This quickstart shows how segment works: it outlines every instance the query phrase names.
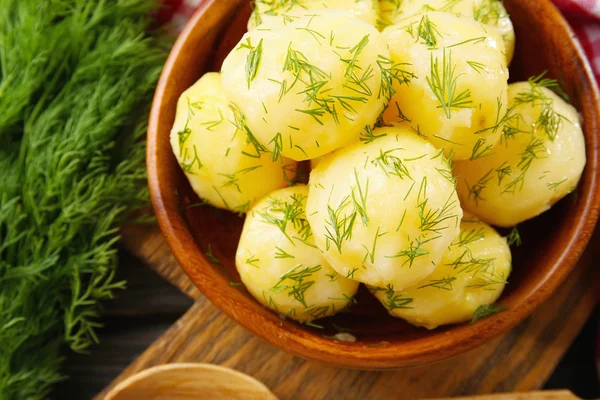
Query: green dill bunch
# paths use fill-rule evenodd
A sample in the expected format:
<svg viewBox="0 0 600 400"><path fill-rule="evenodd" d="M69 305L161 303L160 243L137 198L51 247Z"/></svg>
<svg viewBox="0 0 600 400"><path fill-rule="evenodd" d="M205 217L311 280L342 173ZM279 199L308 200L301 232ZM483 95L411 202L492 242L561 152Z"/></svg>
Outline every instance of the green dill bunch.
<svg viewBox="0 0 600 400"><path fill-rule="evenodd" d="M97 341L96 331L100 326L101 301L113 298L113 291L124 288L124 282L115 281L119 227L134 210L147 205L144 137L146 130L147 110L167 53L159 38L148 34L152 21L150 15L156 4L145 0L96 1L89 0L0 0L0 175L0 399L48 399L53 384L65 378L60 369L65 352L84 352Z"/></svg>
<svg viewBox="0 0 600 400"><path fill-rule="evenodd" d="M503 41L496 32L486 29L482 24L467 17L458 17L453 14L441 12L430 12L425 14L415 15L387 28L383 32L388 41L392 62L408 64L407 70L414 76L409 82L394 82L395 93L382 117L386 123L407 123L417 132L457 160L468 159L489 151L498 143L507 107L507 88L508 70L505 63Z"/></svg>
<svg viewBox="0 0 600 400"><path fill-rule="evenodd" d="M562 91L555 80L544 78L543 74L529 80L509 85L509 109L500 144L496 146L489 156L469 161L457 162L454 173L458 180L458 192L464 208L490 224L503 227L513 226L542 213L576 188L586 162L585 144L577 110L551 90Z"/></svg>
<svg viewBox="0 0 600 400"><path fill-rule="evenodd" d="M228 95L246 116L247 125L257 138L272 154L274 159L285 157L298 161L316 158L358 140L362 128L367 125L373 126L391 95L393 75L384 38L374 27L341 11L323 10L299 17L286 24L278 22L265 22L260 29L246 33L239 43L229 54L222 65L222 73Z"/></svg>
<svg viewBox="0 0 600 400"><path fill-rule="evenodd" d="M236 266L242 281L250 293L262 304L283 316L305 323L332 315L353 304L353 298L358 288L358 283L338 274L329 264L315 245L311 229L306 218L305 206L309 188L304 184L274 191L255 205L248 214L244 225L236 255Z"/></svg>
<svg viewBox="0 0 600 400"><path fill-rule="evenodd" d="M439 150L405 126L375 128L370 139L336 151L322 158L310 175L307 205L307 217L313 232L315 242L331 265L339 274L376 287L391 285L398 290L418 283L434 271L447 247L458 236L462 210L458 200L449 159Z"/></svg>
<svg viewBox="0 0 600 400"><path fill-rule="evenodd" d="M490 226L466 213L460 225L460 234L451 244L445 252L440 263L433 273L413 286L402 290L397 290L392 286L379 288L369 287L369 289L389 312L392 316L404 319L414 325L432 329L442 325L462 323L472 320L475 313L481 308L493 304L502 294L511 270L511 253L506 238L502 237Z"/></svg>
<svg viewBox="0 0 600 400"><path fill-rule="evenodd" d="M507 64L510 64L514 53L515 39L515 35L512 22L501 0L385 0L380 0L380 6L378 23L381 28L396 24L403 20L418 14L422 14L434 11L444 12L473 19L478 22L486 24L488 28L495 30L502 36L505 47Z"/></svg>
<svg viewBox="0 0 600 400"><path fill-rule="evenodd" d="M288 186L295 177L297 163L285 158L276 158L258 141L247 125L245 116L235 104L229 101L223 87L220 74L213 72L205 75L181 95L178 101L175 121L170 136L171 146L180 166L186 175L193 189L198 196L213 206L244 214L257 200L274 190Z"/></svg>
<svg viewBox="0 0 600 400"><path fill-rule="evenodd" d="M315 11L329 9L343 10L352 16L358 18L376 27L379 4L377 0L255 0L253 3L254 8L252 13L248 22L248 31L252 31L265 22L276 20L285 23L291 22L297 18Z"/></svg>

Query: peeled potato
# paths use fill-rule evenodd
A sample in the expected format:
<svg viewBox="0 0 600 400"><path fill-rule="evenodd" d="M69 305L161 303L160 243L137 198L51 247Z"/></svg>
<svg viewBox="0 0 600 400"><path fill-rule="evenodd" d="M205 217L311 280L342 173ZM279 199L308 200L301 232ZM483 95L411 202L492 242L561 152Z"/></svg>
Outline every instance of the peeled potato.
<svg viewBox="0 0 600 400"><path fill-rule="evenodd" d="M512 23L509 16L500 0L393 0L380 0L380 9L379 22L380 26L384 27L395 24L403 19L416 14L420 14L435 11L446 12L467 17L489 26L493 29L496 29L503 39L506 51L506 60L508 65L513 57L515 42L515 35Z"/></svg>
<svg viewBox="0 0 600 400"><path fill-rule="evenodd" d="M203 199L214 206L238 212L246 212L254 202L273 190L287 186L290 180L294 178L296 163L287 159L273 161L271 156L244 125L244 118L238 107L229 101L223 89L220 73L208 73L182 94L178 101L175 121L170 138L172 149L181 167L185 173L194 191Z"/></svg>
<svg viewBox="0 0 600 400"><path fill-rule="evenodd" d="M361 130L366 126L372 126L382 111L389 96L389 84L382 85L382 69L389 68L387 45L382 35L371 25L338 11L316 11L310 15L297 18L285 25L264 23L261 28L247 33L224 61L222 68L223 79L227 82L226 91L246 116L247 125L261 142L272 152L274 160L282 156L299 161L318 157L359 139Z"/></svg>
<svg viewBox="0 0 600 400"><path fill-rule="evenodd" d="M479 23L469 18L441 12L432 12L414 16L384 30L384 36L388 38L391 60L405 73L393 83L396 92L384 114L385 123L409 123L413 130L430 140L436 147L445 149L446 155L458 160L470 159L498 143L501 130L500 120L507 107L507 86L508 72L503 55L504 47L502 39Z"/></svg>
<svg viewBox="0 0 600 400"><path fill-rule="evenodd" d="M377 22L377 16L379 5L377 0L301 0L285 1L257 0L252 14L248 22L248 30L250 31L268 20L276 18L286 21L292 20L297 16L309 14L316 10L333 9L345 10L355 17L375 26Z"/></svg>
<svg viewBox="0 0 600 400"><path fill-rule="evenodd" d="M308 186L300 185L275 191L257 203L247 215L236 255L236 266L243 283L251 294L263 305L283 315L298 321L305 322L332 315L350 305L358 287L358 283L339 275L327 262L314 244L312 233L305 216L305 205L308 193Z"/></svg>
<svg viewBox="0 0 600 400"><path fill-rule="evenodd" d="M492 150L488 156L472 161L457 162L454 172L458 179L458 191L463 207L485 221L496 226L509 227L536 216L547 210L557 201L574 190L580 178L586 162L585 143L577 111L545 86L555 86L553 82L540 77L509 85L509 104L514 107L508 115L501 143Z"/></svg>
<svg viewBox="0 0 600 400"><path fill-rule="evenodd" d="M511 271L511 253L505 238L501 237L495 230L488 225L473 218L465 215L460 228L460 235L452 242L435 271L425 279L412 287L399 291L388 288L369 288L393 316L401 318L414 325L432 329L442 325L460 323L471 320L476 310L481 306L491 305L500 297Z"/></svg>
<svg viewBox="0 0 600 400"><path fill-rule="evenodd" d="M373 130L373 140L366 144L358 143L323 157L310 175L310 190L307 202L307 217L313 231L315 242L333 268L341 275L373 286L400 289L412 286L433 272L447 247L457 236L462 215L448 161L434 146L413 133L406 127L388 127Z"/></svg>

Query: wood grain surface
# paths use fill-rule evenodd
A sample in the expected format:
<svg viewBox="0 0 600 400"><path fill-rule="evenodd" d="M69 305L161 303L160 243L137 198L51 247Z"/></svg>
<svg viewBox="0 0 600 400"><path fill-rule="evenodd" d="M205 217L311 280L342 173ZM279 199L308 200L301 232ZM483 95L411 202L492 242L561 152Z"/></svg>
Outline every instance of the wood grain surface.
<svg viewBox="0 0 600 400"><path fill-rule="evenodd" d="M160 274L196 300L190 310L118 377L108 388L140 371L161 364L179 362L204 362L227 366L248 374L263 382L281 399L411 399L484 394L500 392L522 392L539 389L548 377L593 310L596 300L595 289L598 279L598 269L594 260L599 256L598 234L573 272L554 295L531 316L508 333L479 348L436 364L394 371L363 371L340 369L306 361L282 352L247 332L219 311L194 289L166 246L158 227L137 227L127 228L124 234L125 246ZM96 397L102 400L106 391Z"/></svg>
<svg viewBox="0 0 600 400"><path fill-rule="evenodd" d="M466 397L457 399L455 400L577 400L578 398L568 391L540 391L538 392L519 393L509 394L501 394L481 396ZM440 400L444 399L436 399Z"/></svg>

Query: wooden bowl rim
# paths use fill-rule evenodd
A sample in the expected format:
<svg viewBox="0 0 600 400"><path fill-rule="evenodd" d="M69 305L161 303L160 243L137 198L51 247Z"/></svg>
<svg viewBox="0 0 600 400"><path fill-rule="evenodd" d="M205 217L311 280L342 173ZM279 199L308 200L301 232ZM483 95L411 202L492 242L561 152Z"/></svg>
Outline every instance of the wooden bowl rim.
<svg viewBox="0 0 600 400"><path fill-rule="evenodd" d="M174 363L155 366L141 371L131 376L118 384L106 395L105 400L113 400L125 390L152 376L161 374L162 372L176 370L194 370L200 373L207 371L216 371L221 372L226 375L231 379L235 378L244 381L266 395L268 399L277 400L268 387L253 377L236 370L230 368L212 364L204 363Z"/></svg>
<svg viewBox="0 0 600 400"><path fill-rule="evenodd" d="M195 246L185 245L196 242L189 229L180 229L188 224L176 210L177 196L164 189L170 185L161 178L157 168L158 140L158 123L161 112L161 102L164 97L170 75L173 71L178 57L189 35L196 29L202 29L201 20L219 0L205 0L197 10L178 38L168 58L158 84L152 106L148 131L147 160L149 185L153 204L160 227L176 259L202 293L219 309L246 329L284 351L304 358L328 363L337 366L362 369L386 369L412 366L440 361L476 347L506 332L523 320L551 295L571 271L582 254L594 230L600 207L600 194L597 189L599 162L599 139L594 129L599 126L587 127L594 130L591 135L586 135L587 165L590 191L577 211L573 223L573 235L561 244L562 248L547 271L534 287L522 296L516 305L505 311L486 318L473 325L467 324L456 325L436 336L419 338L407 343L390 343L384 346L357 346L353 344L332 341L316 335L309 334L289 323L282 327L275 320L259 313L251 320L245 313L230 306L231 300L225 298L215 286L224 282L212 268L203 268L201 278L195 279L187 259L199 258L208 267L205 255ZM548 23L568 37L573 53L581 64L583 76L589 90L586 94L597 116L600 109L600 96L588 61L571 28L555 6L547 0L538 0L548 13ZM231 0L233 7L240 4L241 0ZM245 312L254 312L246 307Z"/></svg>

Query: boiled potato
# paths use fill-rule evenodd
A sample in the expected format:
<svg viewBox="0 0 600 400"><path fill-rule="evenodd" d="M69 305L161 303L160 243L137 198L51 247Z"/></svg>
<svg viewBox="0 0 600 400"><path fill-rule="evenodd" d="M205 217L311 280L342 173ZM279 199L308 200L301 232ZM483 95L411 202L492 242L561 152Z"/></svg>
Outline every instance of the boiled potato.
<svg viewBox="0 0 600 400"><path fill-rule="evenodd" d="M261 143L268 147L275 159L283 156L299 161L318 157L359 139L361 130L367 125L371 126L383 110L391 87L382 85L382 74L380 66L386 63L388 54L386 42L381 34L372 26L339 11L316 11L310 15L297 18L285 25L264 23L261 28L245 34L239 44L226 58L222 67L223 79L228 83L226 87L227 93L246 115L246 122Z"/></svg>
<svg viewBox="0 0 600 400"><path fill-rule="evenodd" d="M312 13L312 11L326 9L338 9L347 11L353 16L375 26L377 22L377 16L379 7L378 0L274 0L257 0L252 14L248 22L248 30L251 31L264 22L274 18L278 18L286 22L292 20L296 17Z"/></svg>
<svg viewBox="0 0 600 400"><path fill-rule="evenodd" d="M515 43L515 36L513 26L508 14L500 0L385 0L380 0L380 9L379 24L383 27L395 24L401 20L416 14L420 14L433 11L437 11L446 12L471 18L477 21L490 26L492 29L496 29L503 39L505 45L507 65L509 64L513 56Z"/></svg>
<svg viewBox="0 0 600 400"><path fill-rule="evenodd" d="M298 321L305 322L332 315L350 305L358 287L358 283L339 275L327 262L314 244L312 233L305 216L305 205L308 193L308 186L300 185L275 191L257 203L247 215L236 256L236 266L243 283L251 294L263 305L283 315Z"/></svg>
<svg viewBox="0 0 600 400"><path fill-rule="evenodd" d="M503 55L504 45L493 32L487 31L483 25L468 18L440 12L432 12L414 16L386 29L383 35L388 38L391 57L398 69L405 72L394 83L395 94L384 114L385 123L402 122L409 123L413 130L430 140L436 147L444 149L447 156L459 160L472 158L497 144L501 132L500 119L505 112L507 104L507 86L508 72Z"/></svg>
<svg viewBox="0 0 600 400"><path fill-rule="evenodd" d="M528 81L509 85L509 103L511 107L507 116L501 143L492 150L489 156L470 161L457 162L454 172L458 179L458 191L463 207L491 225L509 227L534 217L547 210L557 201L574 190L580 178L586 162L585 143L577 111L545 86L556 87L555 81L537 77Z"/></svg>
<svg viewBox="0 0 600 400"><path fill-rule="evenodd" d="M466 214L460 226L460 234L445 252L441 262L432 274L412 287L399 291L395 291L389 288L369 288L393 316L401 318L414 325L432 329L442 325L459 323L471 320L476 310L481 306L491 305L500 297L511 271L511 254L505 238L501 237L495 230L488 225Z"/></svg>
<svg viewBox="0 0 600 400"><path fill-rule="evenodd" d="M387 127L373 130L373 141L366 144L358 143L323 157L310 175L309 184L310 190L307 202L307 218L312 228L316 244L333 268L343 276L378 287L390 285L398 290L415 285L433 272L447 247L457 236L462 215L448 161L441 152L428 142L411 132L408 127Z"/></svg>
<svg viewBox="0 0 600 400"><path fill-rule="evenodd" d="M238 212L246 212L254 202L273 190L284 187L294 178L296 163L284 158L273 161L271 156L246 127L243 116L238 107L229 101L223 89L220 73L208 73L182 94L178 101L175 122L171 132L170 139L173 152L186 175L194 191L203 199L214 206Z"/></svg>

